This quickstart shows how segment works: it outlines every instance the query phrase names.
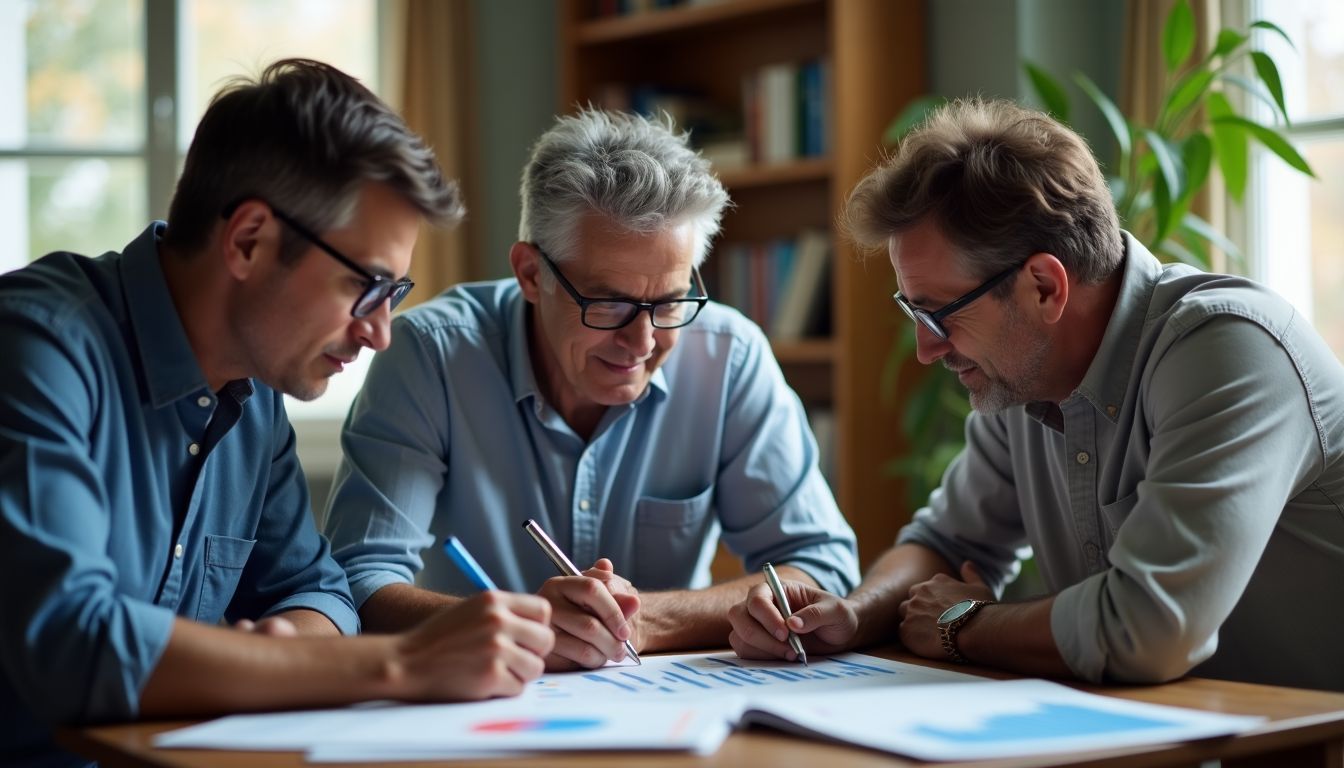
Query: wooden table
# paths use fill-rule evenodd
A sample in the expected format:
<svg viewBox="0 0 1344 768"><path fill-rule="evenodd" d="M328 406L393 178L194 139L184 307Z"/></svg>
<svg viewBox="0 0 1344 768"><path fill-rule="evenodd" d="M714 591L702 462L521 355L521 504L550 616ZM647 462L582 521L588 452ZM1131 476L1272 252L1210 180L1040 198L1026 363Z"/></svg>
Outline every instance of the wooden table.
<svg viewBox="0 0 1344 768"><path fill-rule="evenodd" d="M1207 760L1220 759L1224 768L1344 768L1344 694L1191 678L1163 685L1136 687L1075 687L1119 698L1231 714L1264 716L1270 719L1256 730L1234 737L1153 746L1053 755L1035 758L935 764L952 768L1018 768L1053 766L1196 766ZM490 768L519 768L538 765L568 768L639 765L684 768L695 766L760 766L764 768L859 768L929 764L864 749L818 742L761 728L732 734L717 753L703 758L680 754L640 753L576 753L488 761ZM306 765L300 752L235 752L154 748L153 736L195 721L140 723L62 730L57 738L64 747L110 768L122 766L156 766L162 768L229 768L260 765L285 767ZM1012 675L970 667L955 667L918 658L900 651L875 651L875 655L923 665L1006 678ZM403 768L453 763L400 762L389 764Z"/></svg>

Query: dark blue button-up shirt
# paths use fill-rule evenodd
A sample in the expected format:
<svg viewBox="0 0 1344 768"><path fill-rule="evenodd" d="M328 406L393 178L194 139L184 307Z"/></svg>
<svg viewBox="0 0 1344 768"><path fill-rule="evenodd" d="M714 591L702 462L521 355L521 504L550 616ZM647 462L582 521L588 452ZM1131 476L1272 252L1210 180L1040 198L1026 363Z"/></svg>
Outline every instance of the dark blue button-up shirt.
<svg viewBox="0 0 1344 768"><path fill-rule="evenodd" d="M92 258L56 253L0 279L0 489L0 755L26 763L62 760L49 741L51 725L130 718L137 714L141 689L165 648L176 616L214 624L304 607L322 612L345 634L359 631L346 580L312 523L308 495L281 395L262 384L239 379L212 393L192 352L160 267L157 244L164 225L156 222L122 252Z"/></svg>

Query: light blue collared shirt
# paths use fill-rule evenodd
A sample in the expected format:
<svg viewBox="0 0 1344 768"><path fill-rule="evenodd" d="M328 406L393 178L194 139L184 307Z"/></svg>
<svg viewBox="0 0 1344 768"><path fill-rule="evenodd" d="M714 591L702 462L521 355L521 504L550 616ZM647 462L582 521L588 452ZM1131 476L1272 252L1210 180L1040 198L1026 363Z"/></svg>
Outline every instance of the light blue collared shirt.
<svg viewBox="0 0 1344 768"><path fill-rule="evenodd" d="M761 331L735 311L711 302L681 336L644 393L632 403L609 408L588 443L575 433L539 392L527 349L527 306L514 279L459 286L400 316L393 322L392 345L376 357L342 434L343 457L325 524L336 558L346 569L357 606L385 585L410 582L458 595L474 590L438 548L423 549L456 534L501 588L532 593L557 572L520 526L529 517L537 520L581 569L606 556L640 591L707 587L719 536L751 572L767 561L798 566L833 593L846 594L858 580L855 540L817 466L817 448L799 399L786 383Z"/></svg>
<svg viewBox="0 0 1344 768"><path fill-rule="evenodd" d="M174 616L215 624L305 607L322 613L346 634L359 631L344 575L312 523L307 490L294 449L294 437L279 394L259 383L232 381L218 393L210 391L186 337L158 261L157 242L165 226L156 222L124 250L93 259L60 252L0 278L0 358L7 368L0 384L0 756L28 765L68 763L76 759L57 750L49 739L52 725L132 718L138 712L140 692L168 643Z"/></svg>

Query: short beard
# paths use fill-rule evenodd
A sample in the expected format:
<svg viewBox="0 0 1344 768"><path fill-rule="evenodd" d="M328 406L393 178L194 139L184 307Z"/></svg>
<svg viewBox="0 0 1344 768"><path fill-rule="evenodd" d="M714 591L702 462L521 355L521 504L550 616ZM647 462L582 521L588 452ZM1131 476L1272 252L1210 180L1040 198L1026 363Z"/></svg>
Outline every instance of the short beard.
<svg viewBox="0 0 1344 768"><path fill-rule="evenodd" d="M986 414L995 414L1014 406L1023 405L1040 398L1035 393L1040 390L1050 346L1045 336L1035 334L1028 328L1021 313L1010 302L1004 323L993 348L1000 350L1010 350L1017 355L1008 365L998 366L1003 377L998 378L986 376L987 384L979 391L968 388L969 404L974 410ZM971 363L967 358L960 358L951 362L964 369L962 362ZM949 363L944 357L944 365Z"/></svg>

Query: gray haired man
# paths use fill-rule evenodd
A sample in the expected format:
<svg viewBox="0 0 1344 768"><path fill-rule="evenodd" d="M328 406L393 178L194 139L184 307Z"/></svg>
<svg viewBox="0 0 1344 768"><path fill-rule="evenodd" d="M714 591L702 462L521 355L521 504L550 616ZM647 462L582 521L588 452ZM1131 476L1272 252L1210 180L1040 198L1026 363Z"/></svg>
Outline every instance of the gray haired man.
<svg viewBox="0 0 1344 768"><path fill-rule="evenodd" d="M622 657L624 640L645 651L727 644L727 610L761 579L757 574L710 587L709 566L721 537L752 574L770 560L793 578L844 594L857 580L854 538L818 470L816 445L797 396L787 387L763 333L738 313L708 300L698 269L729 198L705 161L666 125L635 116L588 111L559 120L537 143L523 175L521 234L509 253L515 279L459 286L397 318L392 327L396 343L376 358L343 433L343 460L325 525L367 628L389 631L410 625L469 587L438 552L420 553L448 534L458 535L506 590L538 591L550 601L557 640L547 668L594 667ZM519 526L534 517L578 564L593 566L580 577L560 577Z"/></svg>

